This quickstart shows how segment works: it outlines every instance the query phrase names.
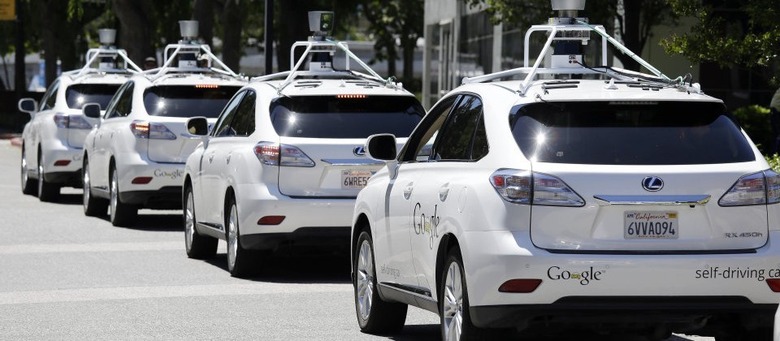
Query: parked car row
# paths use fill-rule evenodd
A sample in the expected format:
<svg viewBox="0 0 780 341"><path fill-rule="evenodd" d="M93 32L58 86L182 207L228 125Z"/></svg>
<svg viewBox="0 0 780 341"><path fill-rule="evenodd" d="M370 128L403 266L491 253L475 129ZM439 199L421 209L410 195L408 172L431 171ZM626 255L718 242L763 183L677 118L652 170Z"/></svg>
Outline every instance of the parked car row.
<svg viewBox="0 0 780 341"><path fill-rule="evenodd" d="M237 277L249 275L268 254L283 245L350 249L356 318L362 332L380 334L397 332L403 327L409 304L440 315L443 340L506 338L519 329L528 332L573 327L640 333L660 341L675 332L689 332L730 340L769 340L780 291L780 247L771 240L780 237L780 179L719 99L705 95L688 77L670 79L608 36L603 29L575 16L585 1L553 1L553 9L562 11L546 25L535 25L526 33L546 32L547 40L532 66L526 48L525 67L467 79L425 113L417 99L399 84L381 78L340 43L327 38L332 12L310 13L313 36L290 50L304 49L302 58L291 63L290 71L248 80L225 67L207 49L184 38L158 70L111 72L117 90L110 101L84 100L83 114L58 112L70 85L63 79L43 97L47 103L26 128L22 156L22 191L36 194L50 201L59 185L77 183L84 187L84 213L92 216L108 213L114 226L132 225L139 208L183 208L186 255L200 260L215 256L219 239L227 241L228 272ZM651 75L611 67L604 52L598 65L589 65L582 45L601 42L633 56ZM33 138L36 120L55 122L54 137L73 136L69 156L48 156L40 137ZM333 66L332 54L343 52L371 74ZM82 176L61 182L53 169L66 166ZM218 68L192 64L194 54L206 55ZM22 100L25 111L36 103Z"/></svg>

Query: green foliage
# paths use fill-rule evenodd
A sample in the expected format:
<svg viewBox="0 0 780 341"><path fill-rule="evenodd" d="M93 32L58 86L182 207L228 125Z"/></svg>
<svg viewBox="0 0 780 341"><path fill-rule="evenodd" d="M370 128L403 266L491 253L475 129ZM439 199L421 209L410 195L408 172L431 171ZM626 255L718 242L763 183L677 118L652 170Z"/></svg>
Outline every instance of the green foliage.
<svg viewBox="0 0 780 341"><path fill-rule="evenodd" d="M780 68L776 68L780 51L780 0L763 0L727 1L717 9L709 5L705 5L698 1L680 0L667 0L675 14L696 18L697 22L689 33L672 35L661 42L667 53L683 55L694 63L705 62L714 62L723 67L743 66L750 69L771 69L772 73L760 72L771 82L780 85Z"/></svg>
<svg viewBox="0 0 780 341"><path fill-rule="evenodd" d="M780 172L780 156L776 153L772 155L767 155L765 154L764 156L766 160L769 164L770 168L776 172Z"/></svg>
<svg viewBox="0 0 780 341"><path fill-rule="evenodd" d="M770 122L770 109L757 105L751 105L736 109L733 113L741 126L745 130L748 135L758 147L761 152L765 155L770 152L773 140Z"/></svg>

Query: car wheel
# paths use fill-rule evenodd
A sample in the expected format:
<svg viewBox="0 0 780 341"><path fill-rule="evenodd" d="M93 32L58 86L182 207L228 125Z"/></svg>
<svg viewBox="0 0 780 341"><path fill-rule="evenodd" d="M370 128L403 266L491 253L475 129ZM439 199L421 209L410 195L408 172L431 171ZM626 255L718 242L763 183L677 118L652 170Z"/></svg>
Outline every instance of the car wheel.
<svg viewBox="0 0 780 341"><path fill-rule="evenodd" d="M205 259L212 258L216 253L218 243L218 239L211 237L199 234L195 227L196 221L193 194L191 187L187 186L184 192L185 203L184 204L184 215L185 249L188 257L196 259Z"/></svg>
<svg viewBox="0 0 780 341"><path fill-rule="evenodd" d="M252 257L250 250L244 249L240 243L240 231L239 220L236 201L234 197L230 196L226 205L225 224L225 229L227 245L227 260L228 270L232 276L241 278L251 275L253 257Z"/></svg>
<svg viewBox="0 0 780 341"><path fill-rule="evenodd" d="M356 314L361 331L373 334L383 334L396 332L402 329L405 323L408 305L400 303L383 301L379 295L377 288L375 265L372 239L368 231L362 231L358 238L353 259L353 265L355 272L353 282Z"/></svg>
<svg viewBox="0 0 780 341"><path fill-rule="evenodd" d="M82 169L83 198L83 208L85 216L102 216L106 214L108 203L106 200L93 196L91 189L91 185L88 160L85 158Z"/></svg>
<svg viewBox="0 0 780 341"><path fill-rule="evenodd" d="M468 297L467 292L467 284L465 278L462 257L459 250L455 249L449 252L442 274L442 281L439 287L439 306L441 325L442 341L459 340L474 340L480 338L480 332L472 323L470 318Z"/></svg>
<svg viewBox="0 0 780 341"><path fill-rule="evenodd" d="M46 181L44 177L45 172L42 158L39 151L37 173L38 171L38 186L37 191L38 197L41 201L48 202L54 202L58 199L60 192L60 185L52 183Z"/></svg>
<svg viewBox="0 0 780 341"><path fill-rule="evenodd" d="M21 160L21 186L23 194L32 195L36 194L37 188L37 181L29 177L29 172L28 167L29 165L27 161L26 155L26 151L24 147L22 147Z"/></svg>
<svg viewBox="0 0 780 341"><path fill-rule="evenodd" d="M137 217L138 208L136 206L127 204L122 202L119 196L118 173L116 168L112 168L110 180L110 191L109 210L110 220L113 226L118 226L125 227L132 226Z"/></svg>

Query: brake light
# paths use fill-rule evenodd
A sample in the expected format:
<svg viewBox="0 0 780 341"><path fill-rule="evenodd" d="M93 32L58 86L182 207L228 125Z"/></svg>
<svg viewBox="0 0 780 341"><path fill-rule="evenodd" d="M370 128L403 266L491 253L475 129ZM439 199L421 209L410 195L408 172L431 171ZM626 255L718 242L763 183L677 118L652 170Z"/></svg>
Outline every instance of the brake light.
<svg viewBox="0 0 780 341"><path fill-rule="evenodd" d="M774 292L780 292L780 279L775 278L773 279L766 279L766 282L770 289L771 290Z"/></svg>
<svg viewBox="0 0 780 341"><path fill-rule="evenodd" d="M260 162L266 165L276 166L301 167L312 167L316 164L308 156L297 147L283 144L281 145L270 142L260 142L254 146L254 150L256 156Z"/></svg>
<svg viewBox="0 0 780 341"><path fill-rule="evenodd" d="M746 175L740 178L718 202L720 206L740 206L755 205L772 204L780 202L780 175L772 170L764 170L766 171Z"/></svg>
<svg viewBox="0 0 780 341"><path fill-rule="evenodd" d="M259 225L278 225L282 223L286 217L284 216L264 216L259 219L257 223Z"/></svg>
<svg viewBox="0 0 780 341"><path fill-rule="evenodd" d="M58 128L67 128L69 123L69 116L65 114L61 113L56 113L53 117L55 124Z"/></svg>
<svg viewBox="0 0 780 341"><path fill-rule="evenodd" d="M580 207L585 205L585 201L564 182L556 177L541 173L533 173L529 171L503 169L495 172L490 176L490 183L503 199L509 202L521 204L529 204L551 206L559 206Z"/></svg>
<svg viewBox="0 0 780 341"><path fill-rule="evenodd" d="M134 135L138 138L158 139L167 140L176 140L176 135L171 131L163 124L157 123L152 123L145 121L135 120L130 124L130 128Z"/></svg>

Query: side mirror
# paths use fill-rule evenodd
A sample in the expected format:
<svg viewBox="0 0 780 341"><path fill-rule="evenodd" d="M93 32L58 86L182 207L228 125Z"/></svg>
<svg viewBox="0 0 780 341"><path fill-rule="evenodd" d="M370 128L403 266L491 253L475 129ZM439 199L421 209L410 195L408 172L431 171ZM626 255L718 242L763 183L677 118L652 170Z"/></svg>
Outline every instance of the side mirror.
<svg viewBox="0 0 780 341"><path fill-rule="evenodd" d="M395 136L391 134L376 134L368 137L366 144L367 155L373 159L387 161L395 160L397 155L396 145L397 145Z"/></svg>
<svg viewBox="0 0 780 341"><path fill-rule="evenodd" d="M83 113L86 117L95 118L99 118L101 115L101 109L99 104L97 103L87 103L82 107L82 111Z"/></svg>
<svg viewBox="0 0 780 341"><path fill-rule="evenodd" d="M186 125L188 133L195 136L205 136L209 133L209 129L207 119L204 117L193 117L188 120Z"/></svg>
<svg viewBox="0 0 780 341"><path fill-rule="evenodd" d="M38 106L37 102L34 99L30 98L22 98L18 103L18 107L19 111L27 113L31 115L32 116L37 112Z"/></svg>

